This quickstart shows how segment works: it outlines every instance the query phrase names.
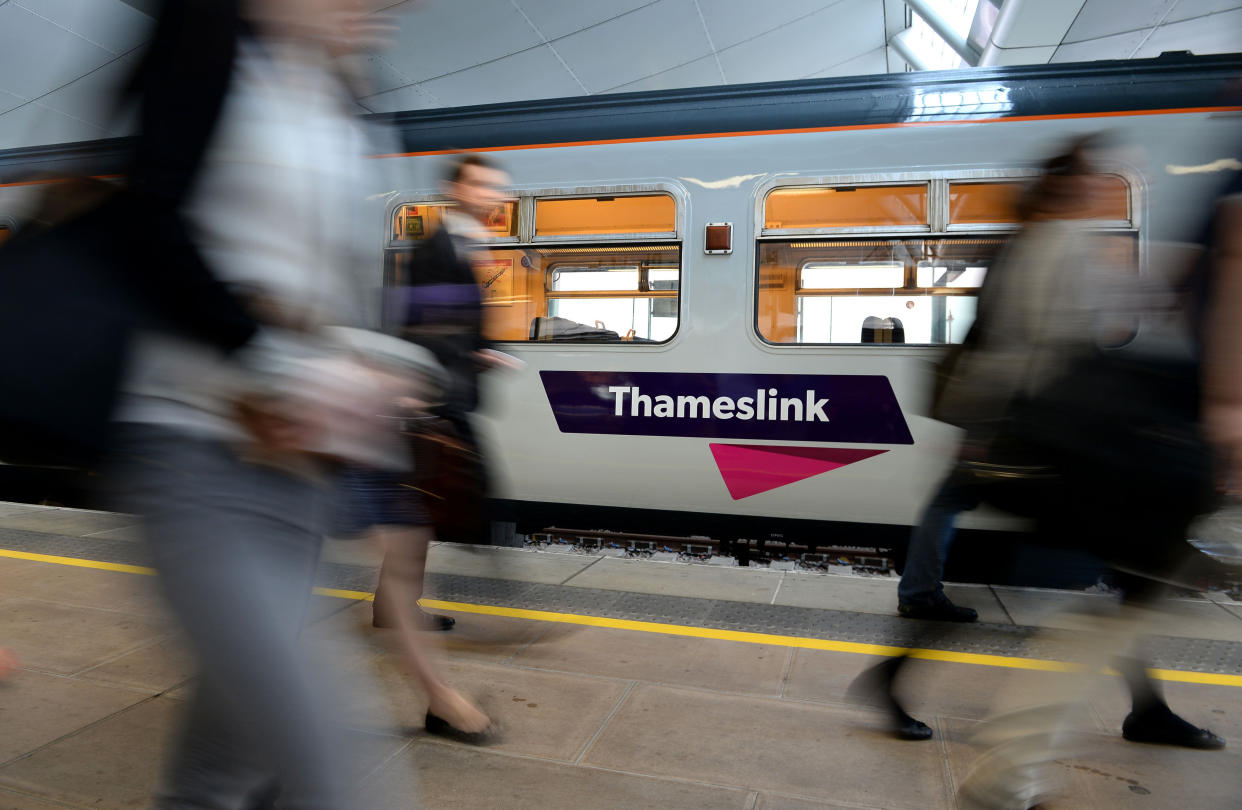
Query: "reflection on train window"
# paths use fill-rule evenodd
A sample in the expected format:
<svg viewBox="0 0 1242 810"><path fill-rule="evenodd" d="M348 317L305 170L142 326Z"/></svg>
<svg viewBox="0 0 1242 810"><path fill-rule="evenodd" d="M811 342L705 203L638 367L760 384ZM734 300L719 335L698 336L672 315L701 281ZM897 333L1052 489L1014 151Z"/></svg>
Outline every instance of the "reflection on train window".
<svg viewBox="0 0 1242 810"><path fill-rule="evenodd" d="M0 224L0 246L12 235L12 231L8 226Z"/></svg>
<svg viewBox="0 0 1242 810"><path fill-rule="evenodd" d="M444 202L432 202L399 205L394 213L390 235L390 239L395 241L408 240L421 240L433 234L442 224L445 213L452 209L452 204ZM483 226L489 237L507 237L517 234L517 202L511 200L500 203L490 212Z"/></svg>
<svg viewBox="0 0 1242 810"><path fill-rule="evenodd" d="M666 194L629 196L605 196L561 199L553 198L535 200L535 237L593 236L619 234L651 234L672 235L676 230L676 209L674 199Z"/></svg>
<svg viewBox="0 0 1242 810"><path fill-rule="evenodd" d="M511 247L490 249L487 260L477 263L483 269L480 280L485 286L485 333L495 341L545 341L611 343L657 343L669 340L677 330L680 277L680 248L676 245L594 245L578 247Z"/></svg>
<svg viewBox="0 0 1242 810"><path fill-rule="evenodd" d="M801 266L798 286L801 290L887 287L898 288L904 285L904 267L899 264L846 264L842 262L819 262L811 261Z"/></svg>
<svg viewBox="0 0 1242 810"><path fill-rule="evenodd" d="M773 343L901 343L940 344L961 342L974 319L977 290L1003 240L999 238L941 238L933 239L854 239L759 243L759 335Z"/></svg>
<svg viewBox="0 0 1242 810"><path fill-rule="evenodd" d="M769 193L765 202L765 230L808 230L854 228L928 228L928 186L926 182L917 184L876 186L800 187L777 188Z"/></svg>
<svg viewBox="0 0 1242 810"><path fill-rule="evenodd" d="M573 266L555 265L549 272L548 290L557 292L608 291L638 291L641 273L637 266Z"/></svg>

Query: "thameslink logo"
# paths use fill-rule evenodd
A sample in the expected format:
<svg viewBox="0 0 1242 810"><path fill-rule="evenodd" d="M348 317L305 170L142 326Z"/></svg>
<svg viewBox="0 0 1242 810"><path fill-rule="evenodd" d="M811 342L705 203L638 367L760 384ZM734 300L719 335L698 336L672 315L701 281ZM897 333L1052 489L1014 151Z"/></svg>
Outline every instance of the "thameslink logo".
<svg viewBox="0 0 1242 810"><path fill-rule="evenodd" d="M574 371L543 371L539 374L559 429L565 433L695 437L870 444L913 444L913 439L887 377L875 375L742 374Z"/></svg>
<svg viewBox="0 0 1242 810"><path fill-rule="evenodd" d="M817 397L816 390L806 389L805 398L781 397L777 388L758 389L753 397L718 397L658 394L653 396L641 393L639 386L609 386L607 390L614 396L614 416L624 416L627 396L629 401L628 416L657 418L737 420L830 422L826 408L830 399Z"/></svg>

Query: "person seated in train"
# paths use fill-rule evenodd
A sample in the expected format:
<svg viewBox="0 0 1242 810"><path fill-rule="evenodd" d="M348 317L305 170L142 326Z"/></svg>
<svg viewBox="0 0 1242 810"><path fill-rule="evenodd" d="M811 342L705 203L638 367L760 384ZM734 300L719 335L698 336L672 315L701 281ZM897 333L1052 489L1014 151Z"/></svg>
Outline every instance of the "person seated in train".
<svg viewBox="0 0 1242 810"><path fill-rule="evenodd" d="M864 319L860 342L865 343L905 343L904 325L900 319L895 317L882 318L874 316L869 316Z"/></svg>

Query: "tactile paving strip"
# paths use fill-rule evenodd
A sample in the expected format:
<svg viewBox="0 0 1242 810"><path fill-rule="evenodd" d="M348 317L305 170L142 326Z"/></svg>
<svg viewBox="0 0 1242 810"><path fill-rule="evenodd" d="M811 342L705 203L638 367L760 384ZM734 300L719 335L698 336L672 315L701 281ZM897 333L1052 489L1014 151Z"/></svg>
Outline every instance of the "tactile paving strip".
<svg viewBox="0 0 1242 810"><path fill-rule="evenodd" d="M73 537L16 529L0 528L0 548L48 555L85 558L114 563L144 566L151 566L151 558L144 543L132 540L92 537Z"/></svg>
<svg viewBox="0 0 1242 810"><path fill-rule="evenodd" d="M1061 656L1058 641L1033 627L980 623L964 625L914 621L888 615L619 591L447 574L427 574L426 596L448 601L767 634L904 647L918 647L972 653L1058 660ZM0 548L36 553L135 565L151 564L142 542L104 538L74 537L0 528ZM1154 667L1212 673L1242 674L1242 642L1159 636L1149 638L1144 647ZM377 574L375 568L326 562L320 566L319 586L367 592L374 590Z"/></svg>

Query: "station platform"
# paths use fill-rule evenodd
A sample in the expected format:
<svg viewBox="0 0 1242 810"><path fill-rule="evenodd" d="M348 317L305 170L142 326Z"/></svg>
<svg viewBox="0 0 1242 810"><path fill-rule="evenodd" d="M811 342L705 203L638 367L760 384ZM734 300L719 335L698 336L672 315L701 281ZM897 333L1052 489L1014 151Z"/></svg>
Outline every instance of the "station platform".
<svg viewBox="0 0 1242 810"><path fill-rule="evenodd" d="M355 638L346 666L372 667L388 692L388 722L356 729L367 736L367 779L398 782L417 772L419 806L429 808L715 808L769 810L949 808L978 750L971 736L1000 695L1025 679L1055 677L1061 659L1056 630L1073 626L1065 611L1108 609L1109 595L983 586L948 586L951 598L980 611L980 623L957 628L917 654L909 709L935 729L931 742L902 742L887 734L880 711L847 698L846 688L860 671L899 650L917 623L894 616L897 579L619 557L603 552L434 545L429 556L426 607L458 619L451 633L437 634L450 682L477 698L504 731L498 743L476 749L422 733L423 698L370 621L370 598L379 556L361 541L328 541L310 631ZM0 645L15 648L24 668L0 686L0 809L146 808L159 776L166 742L189 691L194 666L158 597L135 520L130 516L0 502ZM1149 656L1173 708L1228 740L1224 751L1201 752L1126 743L1118 731L1129 705L1120 680L1091 700L1080 753L1059 762L1067 785L1064 797L1046 807L1220 810L1242 806L1242 605L1215 593L1174 600L1150 626Z"/></svg>

